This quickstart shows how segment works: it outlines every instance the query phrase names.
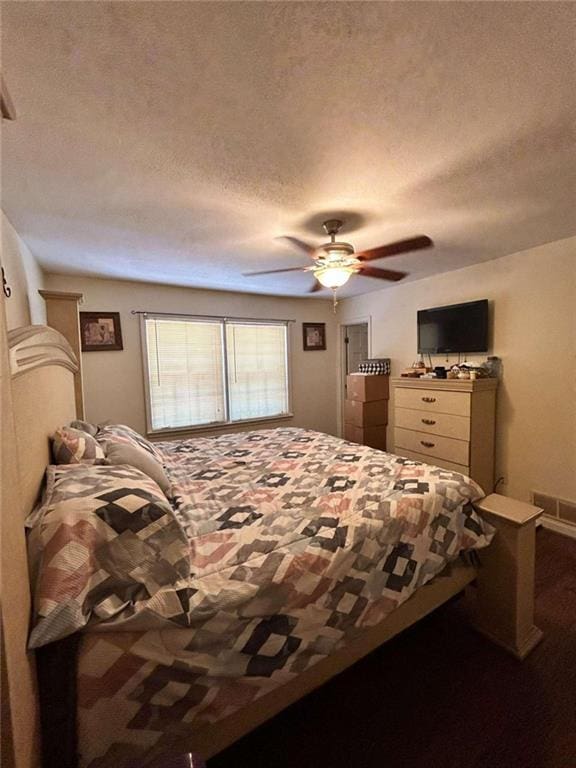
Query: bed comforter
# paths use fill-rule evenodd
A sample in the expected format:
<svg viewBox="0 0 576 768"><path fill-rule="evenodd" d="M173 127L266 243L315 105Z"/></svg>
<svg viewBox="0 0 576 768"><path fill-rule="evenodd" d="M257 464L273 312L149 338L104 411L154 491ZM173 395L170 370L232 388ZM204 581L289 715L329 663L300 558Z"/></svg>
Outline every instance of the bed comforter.
<svg viewBox="0 0 576 768"><path fill-rule="evenodd" d="M119 768L135 757L142 766L160 754L189 750L195 727L221 719L288 681L380 621L463 552L485 547L494 533L475 513L471 503L484 495L473 481L459 474L398 457L308 430L285 428L158 444L171 480L176 513L189 538L192 575L187 586L161 596L171 615L165 627L108 632L102 623L83 636L79 658L78 711L81 766Z"/></svg>

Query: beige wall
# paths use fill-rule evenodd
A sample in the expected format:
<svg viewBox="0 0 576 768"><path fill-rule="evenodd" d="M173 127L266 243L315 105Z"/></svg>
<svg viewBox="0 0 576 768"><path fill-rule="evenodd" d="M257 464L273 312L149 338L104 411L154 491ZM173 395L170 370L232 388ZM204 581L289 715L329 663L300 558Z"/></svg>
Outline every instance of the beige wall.
<svg viewBox="0 0 576 768"><path fill-rule="evenodd" d="M296 323L290 324L292 357L292 402L294 419L278 423L306 427L329 433L336 433L336 322L330 302L323 300L283 298L172 287L139 283L55 275L48 275L46 279L48 289L81 292L85 295L81 311L120 311L124 351L83 353L84 392L87 419L96 422L109 420L127 424L141 432L145 432L145 408L139 318L131 314L131 309L141 310L278 319L296 319ZM302 347L302 322L325 322L327 332L327 351L304 351ZM269 421L262 426L273 426Z"/></svg>
<svg viewBox="0 0 576 768"><path fill-rule="evenodd" d="M417 357L416 309L483 298L492 301L493 317L492 353L502 357L504 373L498 396L496 475L506 477L500 492L521 499L528 499L532 489L576 500L576 238L570 238L492 261L345 300L339 306L339 323L369 317L371 325L371 354L375 357L391 357L393 375L397 375ZM445 356L436 356L435 364L444 364Z"/></svg>
<svg viewBox="0 0 576 768"><path fill-rule="evenodd" d="M44 278L42 272L35 259L4 213L0 211L1 217L1 239L0 262L5 271L8 284L12 291L11 296L5 301L7 327L10 329L31 324L45 324L46 318L44 301L38 294L38 289L43 287Z"/></svg>

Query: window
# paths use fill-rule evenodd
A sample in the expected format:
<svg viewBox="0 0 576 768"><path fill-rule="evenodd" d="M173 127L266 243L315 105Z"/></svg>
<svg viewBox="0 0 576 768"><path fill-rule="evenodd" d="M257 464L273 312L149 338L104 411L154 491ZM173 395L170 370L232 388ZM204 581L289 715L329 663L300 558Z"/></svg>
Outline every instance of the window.
<svg viewBox="0 0 576 768"><path fill-rule="evenodd" d="M150 431L239 422L246 420L272 418L289 414L287 323L168 317L146 315L143 320L144 360L147 383L148 427Z"/></svg>

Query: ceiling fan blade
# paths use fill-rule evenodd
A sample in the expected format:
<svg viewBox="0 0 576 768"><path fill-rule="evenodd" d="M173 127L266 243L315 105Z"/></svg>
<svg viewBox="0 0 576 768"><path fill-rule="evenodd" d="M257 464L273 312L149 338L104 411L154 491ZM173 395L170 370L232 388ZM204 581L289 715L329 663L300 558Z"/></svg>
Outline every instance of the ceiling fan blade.
<svg viewBox="0 0 576 768"><path fill-rule="evenodd" d="M290 236L282 236L275 239L285 241L294 246L298 249L304 252L308 255L312 257L315 252L316 252L317 248L297 238Z"/></svg>
<svg viewBox="0 0 576 768"><path fill-rule="evenodd" d="M390 244L367 250L354 254L356 258L362 261L368 261L377 259L401 254L430 247L434 245L433 241L428 236L417 236L417 237L395 242Z"/></svg>
<svg viewBox="0 0 576 768"><path fill-rule="evenodd" d="M320 291L323 287L318 280L315 280L314 284L312 286L308 291L310 293L314 293Z"/></svg>
<svg viewBox="0 0 576 768"><path fill-rule="evenodd" d="M392 270L388 270L372 267L362 267L356 272L361 275L391 281L398 281L406 277L408 273Z"/></svg>
<svg viewBox="0 0 576 768"><path fill-rule="evenodd" d="M302 267L284 268L280 269L268 270L251 272L247 273L243 273L243 276L254 276L265 275L269 274L290 272L299 271L306 271L307 267L304 266Z"/></svg>

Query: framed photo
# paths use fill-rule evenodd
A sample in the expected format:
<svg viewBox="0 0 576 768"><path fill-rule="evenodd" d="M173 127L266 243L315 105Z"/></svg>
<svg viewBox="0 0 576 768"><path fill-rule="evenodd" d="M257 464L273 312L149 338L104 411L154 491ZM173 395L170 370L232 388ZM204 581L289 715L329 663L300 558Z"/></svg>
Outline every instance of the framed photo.
<svg viewBox="0 0 576 768"><path fill-rule="evenodd" d="M326 350L326 338L325 323L303 323L303 351Z"/></svg>
<svg viewBox="0 0 576 768"><path fill-rule="evenodd" d="M117 312L80 312L80 327L82 351L86 352L95 351L103 351L122 350L123 348L120 319L120 314Z"/></svg>

